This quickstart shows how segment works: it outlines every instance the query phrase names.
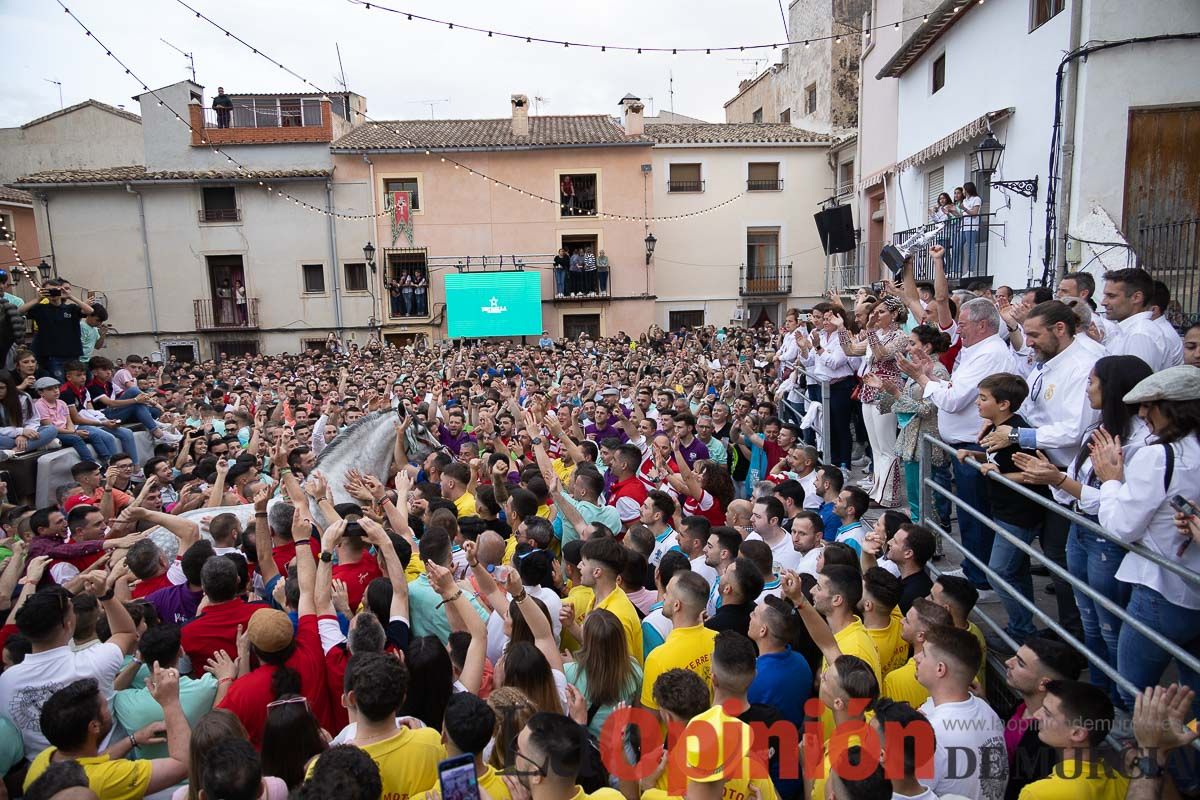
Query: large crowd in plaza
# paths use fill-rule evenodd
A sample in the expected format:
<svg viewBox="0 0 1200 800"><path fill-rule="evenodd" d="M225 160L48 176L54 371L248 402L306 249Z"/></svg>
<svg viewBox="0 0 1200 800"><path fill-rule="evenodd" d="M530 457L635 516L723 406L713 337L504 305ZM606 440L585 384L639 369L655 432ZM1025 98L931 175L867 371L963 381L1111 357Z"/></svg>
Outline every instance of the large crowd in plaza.
<svg viewBox="0 0 1200 800"><path fill-rule="evenodd" d="M896 283L787 312L783 326L621 333L604 339L345 345L332 335L325 350L180 363L98 349L106 315L57 278L26 303L2 274L6 330L37 326L30 344L13 333L0 381L0 448L7 459L69 446L81 457L50 507L4 504L0 545L0 790L13 797L189 800L471 798L438 767L457 757L485 799L667 798L1141 800L1200 792L1196 737L1200 611L1200 392L1200 324L1179 334L1168 289L1140 269L1066 275L1055 288L949 287L936 245L929 284L902 272ZM1056 611L1036 612L1034 576L1045 561ZM152 458L137 455L134 427L153 436ZM1002 622L988 634L978 612Z"/></svg>

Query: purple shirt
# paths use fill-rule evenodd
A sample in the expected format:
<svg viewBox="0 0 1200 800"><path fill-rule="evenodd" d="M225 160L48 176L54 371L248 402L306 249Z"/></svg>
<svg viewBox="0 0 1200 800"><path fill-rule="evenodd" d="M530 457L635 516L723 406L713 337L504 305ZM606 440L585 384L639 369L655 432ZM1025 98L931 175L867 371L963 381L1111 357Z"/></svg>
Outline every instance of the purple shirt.
<svg viewBox="0 0 1200 800"><path fill-rule="evenodd" d="M460 431L457 436L453 435L445 425L440 425L438 433L438 439L445 447L449 448L452 454L457 455L463 443L471 441L475 441L475 436L464 429Z"/></svg>
<svg viewBox="0 0 1200 800"><path fill-rule="evenodd" d="M689 467L694 467L695 462L702 459L708 459L710 455L708 448L701 440L693 436L693 442L685 447L681 446L680 451Z"/></svg>
<svg viewBox="0 0 1200 800"><path fill-rule="evenodd" d="M170 624L181 625L191 621L196 615L198 606L203 598L203 590L190 590L188 584L184 583L157 590L146 596L147 601L155 607L162 622ZM205 665L198 665L201 669Z"/></svg>
<svg viewBox="0 0 1200 800"><path fill-rule="evenodd" d="M606 438L617 438L623 443L629 440L624 431L610 424L603 428L599 428L593 423L586 426L584 430L586 438L598 443Z"/></svg>

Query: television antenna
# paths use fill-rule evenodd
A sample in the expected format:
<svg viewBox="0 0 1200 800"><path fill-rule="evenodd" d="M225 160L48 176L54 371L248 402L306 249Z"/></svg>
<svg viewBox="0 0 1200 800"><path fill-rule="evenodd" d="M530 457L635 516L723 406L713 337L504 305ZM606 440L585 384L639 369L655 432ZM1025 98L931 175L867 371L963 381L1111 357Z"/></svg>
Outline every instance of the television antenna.
<svg viewBox="0 0 1200 800"><path fill-rule="evenodd" d="M742 67L738 69L737 77L753 78L758 77L762 72L769 60L764 58L727 58L724 60L737 63L752 64L751 68Z"/></svg>
<svg viewBox="0 0 1200 800"><path fill-rule="evenodd" d="M337 57L340 75L335 79L343 92L348 92L348 86L339 46L337 42L335 42L335 50Z"/></svg>
<svg viewBox="0 0 1200 800"><path fill-rule="evenodd" d="M430 107L431 119L435 119L435 113L434 115L435 106L439 104L450 103L452 99L448 98L442 99L431 99L427 100L405 101L408 104L428 105Z"/></svg>
<svg viewBox="0 0 1200 800"><path fill-rule="evenodd" d="M193 83L196 83L196 74L194 64L194 57L192 53L188 53L164 39L160 37L160 41L175 50L189 60L189 67L191 74Z"/></svg>
<svg viewBox="0 0 1200 800"><path fill-rule="evenodd" d="M534 100L534 111L535 115L540 113L540 108L542 104L548 104L551 102L551 98L535 95Z"/></svg>

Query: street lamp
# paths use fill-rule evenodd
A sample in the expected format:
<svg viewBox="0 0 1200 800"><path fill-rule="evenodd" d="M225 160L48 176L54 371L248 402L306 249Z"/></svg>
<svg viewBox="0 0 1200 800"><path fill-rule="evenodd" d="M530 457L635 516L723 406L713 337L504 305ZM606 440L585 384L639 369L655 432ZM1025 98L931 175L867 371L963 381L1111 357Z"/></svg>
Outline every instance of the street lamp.
<svg viewBox="0 0 1200 800"><path fill-rule="evenodd" d="M369 241L368 242L363 249L364 257L368 263L373 274L376 272L375 256L376 252L375 246Z"/></svg>
<svg viewBox="0 0 1200 800"><path fill-rule="evenodd" d="M645 239L646 253L646 264L649 265L652 259L657 240L653 233L649 233Z"/></svg>
<svg viewBox="0 0 1200 800"><path fill-rule="evenodd" d="M51 278L52 273L52 269L45 259L42 259L37 267L41 280L43 284Z"/></svg>
<svg viewBox="0 0 1200 800"><path fill-rule="evenodd" d="M976 172L990 174L996 171L1005 146L997 140L989 128L986 136L972 152Z"/></svg>

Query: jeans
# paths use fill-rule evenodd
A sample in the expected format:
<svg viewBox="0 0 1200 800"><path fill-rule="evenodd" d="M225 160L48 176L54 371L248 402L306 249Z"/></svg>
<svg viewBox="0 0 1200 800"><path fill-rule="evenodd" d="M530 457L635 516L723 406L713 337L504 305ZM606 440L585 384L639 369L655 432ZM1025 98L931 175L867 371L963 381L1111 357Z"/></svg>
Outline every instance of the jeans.
<svg viewBox="0 0 1200 800"><path fill-rule="evenodd" d="M390 315L393 317L401 316L403 312L402 295L400 294L390 294Z"/></svg>
<svg viewBox="0 0 1200 800"><path fill-rule="evenodd" d="M1200 610L1181 607L1168 601L1156 591L1144 585L1133 585L1127 609L1129 615L1195 657L1200 657ZM1130 626L1122 626L1119 636L1117 654L1119 672L1137 688L1156 685L1172 660L1171 656ZM1180 683L1194 690L1200 690L1200 675L1180 662L1178 666ZM1200 700L1193 703L1191 718L1200 717ZM1127 707L1132 708L1134 698L1120 691Z"/></svg>
<svg viewBox="0 0 1200 800"><path fill-rule="evenodd" d="M609 269L602 269L598 271L599 289L599 293L605 296L608 292Z"/></svg>
<svg viewBox="0 0 1200 800"><path fill-rule="evenodd" d="M94 461L96 457L89 448L87 440L74 433L60 432L57 435L62 444L74 448L81 461Z"/></svg>
<svg viewBox="0 0 1200 800"><path fill-rule="evenodd" d="M1002 536L996 536L992 545L988 566L1002 579L1011 585L1026 599L1032 598L1033 586L1028 555ZM1032 613L1005 590L997 585L996 589L1008 615L1007 632L1019 645L1036 632ZM999 520L994 520L998 525L1026 544L1031 544L1038 535L1039 528L1026 528ZM960 527L965 516L960 514Z"/></svg>
<svg viewBox="0 0 1200 800"><path fill-rule="evenodd" d="M42 356L38 354L38 362L40 367L39 372L40 375L52 376L61 382L65 382L64 366L71 361L78 360L78 356L66 357Z"/></svg>
<svg viewBox="0 0 1200 800"><path fill-rule="evenodd" d="M991 517L984 476L976 469L955 459L952 463L952 467L958 498L964 503L972 507L986 517ZM990 564L990 556L993 545L994 533L965 510L960 510L958 517L961 540L964 547L984 563ZM971 561L964 559L962 566L965 576L979 589L990 588L984 575ZM982 447L973 442L953 443L954 448L982 452Z"/></svg>
<svg viewBox="0 0 1200 800"><path fill-rule="evenodd" d="M416 314L416 303L414 290L410 288L402 289L401 300L401 312L403 316L411 316Z"/></svg>
<svg viewBox="0 0 1200 800"><path fill-rule="evenodd" d="M931 475L934 482L948 492L952 490L952 480L950 463L937 466L932 466ZM934 493L934 507L944 527L948 530L951 523L951 503L949 499L941 494Z"/></svg>
<svg viewBox="0 0 1200 800"><path fill-rule="evenodd" d="M420 288L415 290L414 295L414 306L413 315L423 316L427 313L426 304L426 288Z"/></svg>
<svg viewBox="0 0 1200 800"><path fill-rule="evenodd" d="M77 426L78 430L86 431L88 435L87 441L92 447L101 461L106 462L117 452L117 439L104 428L95 426ZM76 447L77 453L80 449Z"/></svg>
<svg viewBox="0 0 1200 800"><path fill-rule="evenodd" d="M1108 598L1121 607L1126 607L1130 598L1132 586L1116 579L1115 575L1127 551L1120 546L1073 524L1067 542L1067 560L1070 573L1098 593ZM1079 591L1075 596L1084 634L1084 641L1088 649L1100 656L1113 668L1117 668L1118 643L1122 620ZM1115 694L1115 684L1100 670L1093 666L1090 670L1092 684Z"/></svg>
<svg viewBox="0 0 1200 800"><path fill-rule="evenodd" d="M1068 569L1066 550L1071 523L1066 517L1048 511L1045 517L1040 532L1041 549L1049 560L1063 569ZM1074 593L1069 582L1052 574L1059 624L1078 639L1082 639L1084 633Z"/></svg>
<svg viewBox="0 0 1200 800"><path fill-rule="evenodd" d="M108 418L125 423L135 422L141 424L152 433L157 429L157 419L161 412L157 407L137 403L117 408L109 407L105 408L104 413ZM135 386L124 391L118 399L131 399L137 397L141 392Z"/></svg>
<svg viewBox="0 0 1200 800"><path fill-rule="evenodd" d="M561 296L565 293L566 271L561 269L555 269L554 272L555 290L556 296Z"/></svg>
<svg viewBox="0 0 1200 800"><path fill-rule="evenodd" d="M978 242L980 230L976 229L964 229L962 236L962 245L961 252L957 260L961 267L960 277L973 276L978 259Z"/></svg>
<svg viewBox="0 0 1200 800"><path fill-rule="evenodd" d="M28 439L25 452L31 452L45 448L50 442L57 438L57 430L53 425L36 426L38 434L36 438ZM16 438L0 434L0 449L10 450L14 448L16 444Z"/></svg>

